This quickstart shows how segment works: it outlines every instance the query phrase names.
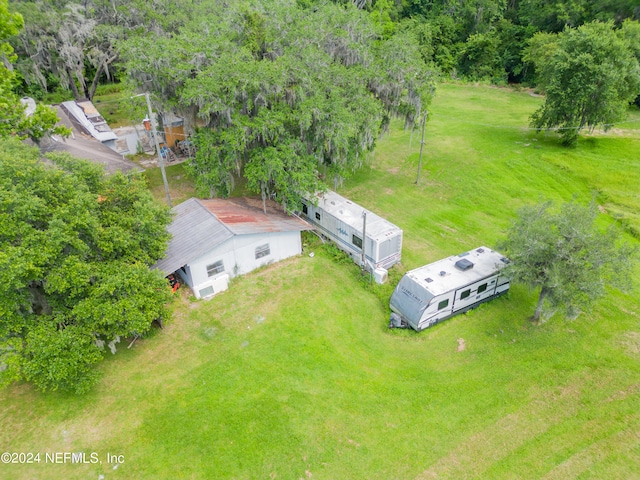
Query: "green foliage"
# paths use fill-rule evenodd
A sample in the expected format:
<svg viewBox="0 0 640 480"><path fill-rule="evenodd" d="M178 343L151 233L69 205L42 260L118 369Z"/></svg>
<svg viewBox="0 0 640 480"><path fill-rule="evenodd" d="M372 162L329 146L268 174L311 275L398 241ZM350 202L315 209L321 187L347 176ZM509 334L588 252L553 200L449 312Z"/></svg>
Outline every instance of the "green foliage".
<svg viewBox="0 0 640 480"><path fill-rule="evenodd" d="M546 309L546 314L550 315L559 307L565 308L567 316L574 318L586 307L605 294L607 286L628 289L633 274L636 249L626 243L620 243L619 231L612 227L602 233L595 224L599 212L594 204L587 208L574 203L566 203L557 211L552 210L552 204L548 202L535 206L523 207L518 213L518 218L509 230L507 238L498 248L512 261L504 271L513 281L523 283L533 289L540 289L538 304L532 320L537 321Z"/></svg>
<svg viewBox="0 0 640 480"><path fill-rule="evenodd" d="M461 73L471 80L487 80L496 83L506 83L507 74L502 65L502 59L499 52L500 42L495 30L490 32L474 34L469 37L460 54L459 64Z"/></svg>
<svg viewBox="0 0 640 480"><path fill-rule="evenodd" d="M540 84L546 91L546 103L531 116L531 126L540 129L560 128L563 145L575 145L580 131L587 126L590 130L600 125L608 129L611 123L623 119L626 114L628 105L637 95L640 90L640 68L637 60L626 44L613 30L613 25L595 22L575 29L569 29L558 35L556 43L550 43L554 48L549 54L537 56L533 52L528 55L535 63Z"/></svg>
<svg viewBox="0 0 640 480"><path fill-rule="evenodd" d="M103 358L103 352L96 344L93 332L84 330L81 326L71 325L60 328L52 319L41 319L37 324L29 330L24 341L25 347L22 370L25 379L33 383L42 392L61 390L69 391L79 394L86 393L99 378L94 366Z"/></svg>
<svg viewBox="0 0 640 480"><path fill-rule="evenodd" d="M205 9L171 38L138 37L125 43L124 55L131 78L142 86L151 78L157 95L165 108L183 112L187 118L198 117L208 124L195 134L197 154L189 168L197 183L200 194L208 196L228 196L234 188L235 177L245 175L249 189L266 197L271 195L288 209L298 204L301 194L318 189L320 176L339 182L360 166L380 133L394 116L401 116L411 128L433 95L433 77L423 62L414 37L406 31L382 41L376 37L376 25L371 16L352 7L340 7L330 4L305 10L288 1L275 1L262 4L233 2L227 8Z"/></svg>
<svg viewBox="0 0 640 480"><path fill-rule="evenodd" d="M7 364L1 384L23 377L44 390L59 389L85 391L96 378L90 371L103 354L96 344L122 336L145 335L153 321L163 316L170 292L161 273L148 268L165 253L168 236L165 226L171 221L167 208L155 204L141 177L127 177L120 173L107 177L101 167L60 154L50 154L48 160L55 165L48 166L39 160L37 150L25 147L14 139L0 140L0 217L3 227L0 237L0 328L0 364Z"/></svg>
<svg viewBox="0 0 640 480"><path fill-rule="evenodd" d="M7 0L0 0L0 137L15 136L22 139L27 138L37 142L43 137L50 134L57 134L67 137L71 131L65 127L56 125L58 120L55 110L50 107L38 104L35 111L29 117L25 113L26 106L22 105L16 91L18 77L12 64L17 58L11 45L6 41L8 37L16 35L23 26L23 17L18 13L9 13Z"/></svg>

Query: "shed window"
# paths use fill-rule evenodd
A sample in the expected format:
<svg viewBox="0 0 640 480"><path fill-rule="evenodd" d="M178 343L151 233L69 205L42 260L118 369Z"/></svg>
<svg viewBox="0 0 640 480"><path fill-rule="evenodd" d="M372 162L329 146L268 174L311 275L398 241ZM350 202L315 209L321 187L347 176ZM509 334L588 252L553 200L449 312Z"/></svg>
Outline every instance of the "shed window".
<svg viewBox="0 0 640 480"><path fill-rule="evenodd" d="M255 252L255 258L257 259L270 255L270 248L269 244L267 244L256 247Z"/></svg>
<svg viewBox="0 0 640 480"><path fill-rule="evenodd" d="M318 220L322 219L321 218L320 213L318 212L315 213L315 218Z"/></svg>
<svg viewBox="0 0 640 480"><path fill-rule="evenodd" d="M478 295L479 294L487 290L487 286L486 282L485 284L479 286L477 290Z"/></svg>
<svg viewBox="0 0 640 480"><path fill-rule="evenodd" d="M352 242L356 247L361 248L362 248L362 239L359 237L355 235L352 235Z"/></svg>
<svg viewBox="0 0 640 480"><path fill-rule="evenodd" d="M438 304L438 310L441 310L447 307L449 303L449 299L446 299L442 301Z"/></svg>
<svg viewBox="0 0 640 480"><path fill-rule="evenodd" d="M470 295L470 289L461 293L460 298L461 299L465 299L469 297Z"/></svg>
<svg viewBox="0 0 640 480"><path fill-rule="evenodd" d="M213 276L224 271L224 265L222 260L221 260L207 266L207 273L209 277Z"/></svg>

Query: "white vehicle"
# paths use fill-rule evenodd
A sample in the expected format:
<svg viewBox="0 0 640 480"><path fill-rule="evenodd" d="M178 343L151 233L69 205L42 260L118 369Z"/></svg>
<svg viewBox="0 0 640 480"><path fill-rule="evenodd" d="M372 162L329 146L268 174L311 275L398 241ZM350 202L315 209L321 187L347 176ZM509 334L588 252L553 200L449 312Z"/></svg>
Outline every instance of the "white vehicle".
<svg viewBox="0 0 640 480"><path fill-rule="evenodd" d="M303 201L302 214L317 230L321 234L332 241L341 249L348 253L357 265L362 265L362 251L364 247L365 266L373 272L383 269L387 269L401 260L401 255L403 231L395 225L334 192L329 191L325 193L316 195L313 202L309 200Z"/></svg>
<svg viewBox="0 0 640 480"><path fill-rule="evenodd" d="M499 272L509 261L499 253L486 247L480 247L456 256L452 256L407 272L400 281L391 297L390 305L392 311L389 328L404 328L411 327L418 332L455 315L469 310L508 291L510 284L509 279Z"/></svg>

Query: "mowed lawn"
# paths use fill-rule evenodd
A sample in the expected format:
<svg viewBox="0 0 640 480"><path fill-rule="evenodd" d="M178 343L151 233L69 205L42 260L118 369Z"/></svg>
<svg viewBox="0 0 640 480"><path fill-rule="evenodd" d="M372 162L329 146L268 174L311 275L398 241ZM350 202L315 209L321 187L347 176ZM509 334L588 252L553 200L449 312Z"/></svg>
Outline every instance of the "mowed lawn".
<svg viewBox="0 0 640 480"><path fill-rule="evenodd" d="M0 391L0 451L41 453L39 465L0 464L0 478L104 479L185 478L220 479L503 479L640 478L640 294L612 292L574 322L557 315L537 327L527 321L535 306L535 294L518 285L506 296L421 333L387 329L389 287L367 287L354 266L338 262L315 243L308 244L303 255L233 281L228 291L208 301L192 302L184 290L173 307L175 316L161 331L127 349L127 341L101 365L102 381L87 397L38 393L24 383ZM420 137L394 126L360 172L345 183L340 192L405 229L402 271L482 245L491 247L501 239L519 206L544 200L599 202L603 227L616 219L635 243L640 231L640 131L631 122L608 134L598 132L580 139L577 149L562 149L552 135L537 136L527 128L527 118L542 101L526 93L486 87L441 85L429 112L420 185L415 185ZM100 464L46 464L45 453L55 452L97 453ZM121 455L122 463L108 463L107 455Z"/></svg>

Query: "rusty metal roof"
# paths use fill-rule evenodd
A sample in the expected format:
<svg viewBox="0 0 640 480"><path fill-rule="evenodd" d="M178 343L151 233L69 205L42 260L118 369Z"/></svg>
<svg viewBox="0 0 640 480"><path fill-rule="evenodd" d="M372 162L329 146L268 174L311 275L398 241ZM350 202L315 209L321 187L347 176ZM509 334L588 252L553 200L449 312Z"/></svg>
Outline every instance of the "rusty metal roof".
<svg viewBox="0 0 640 480"><path fill-rule="evenodd" d="M203 200L192 198L173 208L174 218L168 229L172 236L165 257L152 266L169 274L205 254L235 235L308 230L312 228L309 224L295 216L288 216L273 202L267 202L267 214L263 212L261 199L244 198Z"/></svg>
<svg viewBox="0 0 640 480"><path fill-rule="evenodd" d="M237 235L271 232L298 231L313 229L308 223L296 216L290 216L283 212L282 207L271 201L266 201L266 214L263 208L262 199L241 197L243 198L199 200L200 204L211 213L232 232Z"/></svg>

